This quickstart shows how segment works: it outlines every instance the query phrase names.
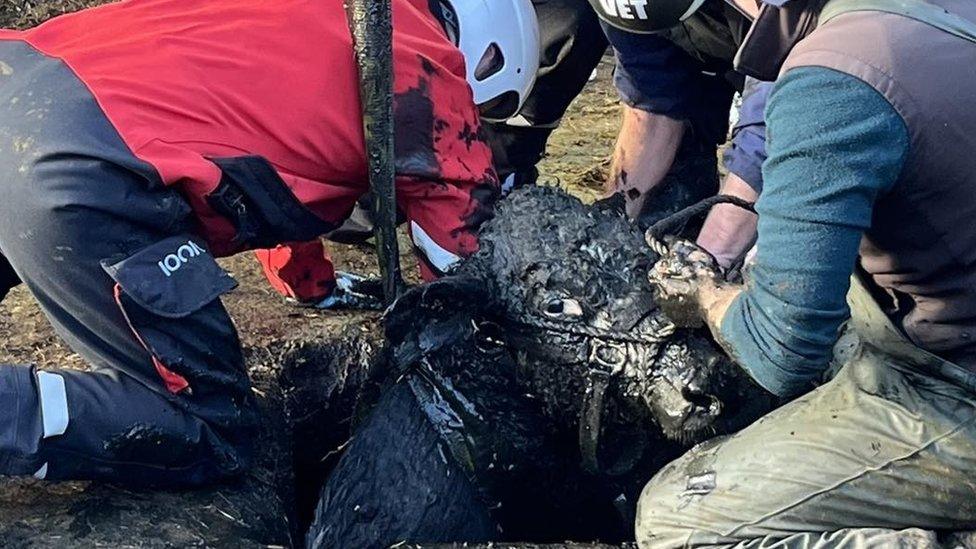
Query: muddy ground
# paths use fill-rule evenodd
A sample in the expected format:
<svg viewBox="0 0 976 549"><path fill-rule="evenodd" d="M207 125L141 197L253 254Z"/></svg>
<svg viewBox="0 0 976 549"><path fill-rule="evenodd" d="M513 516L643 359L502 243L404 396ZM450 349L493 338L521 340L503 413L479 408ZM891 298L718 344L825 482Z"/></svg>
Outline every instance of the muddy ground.
<svg viewBox="0 0 976 549"><path fill-rule="evenodd" d="M376 314L320 312L288 306L264 281L257 262L248 254L222 261L224 266L237 278L241 287L224 299L240 331L256 392L268 414L268 425L260 440L261 456L257 470L241 483L193 492L142 492L84 483L55 484L21 480L0 481L0 547L258 547L298 545L323 472L335 461L360 395L355 390L372 365L380 339ZM588 201L598 197L618 118L618 108L609 78L612 64L606 59L553 138L541 170L544 183L563 186ZM85 363L59 340L25 288L17 288L0 305L0 363L31 363L43 368L85 368ZM88 0L35 1L0 0L0 28L25 28L61 13L104 2ZM331 246L338 268L372 275L378 271L370 248L336 245ZM412 259L404 252L403 263L410 277L417 276Z"/></svg>

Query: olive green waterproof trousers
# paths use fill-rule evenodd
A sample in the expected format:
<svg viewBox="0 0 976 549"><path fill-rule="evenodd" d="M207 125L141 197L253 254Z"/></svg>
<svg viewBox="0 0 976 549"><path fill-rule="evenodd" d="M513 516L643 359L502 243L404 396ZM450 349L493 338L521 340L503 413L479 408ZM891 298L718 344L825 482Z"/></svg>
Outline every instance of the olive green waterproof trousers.
<svg viewBox="0 0 976 549"><path fill-rule="evenodd" d="M857 281L849 296L853 317L837 351L840 366L835 376L823 386L775 411L739 433L700 444L660 472L646 486L639 501L636 534L640 548L717 546L722 547L936 547L934 530L976 530L976 385L973 374L911 345L891 323Z"/></svg>

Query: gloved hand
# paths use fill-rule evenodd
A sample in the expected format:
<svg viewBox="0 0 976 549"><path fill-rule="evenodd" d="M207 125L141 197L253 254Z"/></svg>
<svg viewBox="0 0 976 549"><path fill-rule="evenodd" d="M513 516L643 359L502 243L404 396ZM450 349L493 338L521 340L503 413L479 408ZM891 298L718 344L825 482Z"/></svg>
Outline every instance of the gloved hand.
<svg viewBox="0 0 976 549"><path fill-rule="evenodd" d="M649 277L651 284L655 286L657 301L662 310L677 327L693 328L702 327L704 320L699 297L703 287L716 288L723 279L721 269L714 257L693 242L669 236L662 241L648 239L649 243L661 257L651 270Z"/></svg>
<svg viewBox="0 0 976 549"><path fill-rule="evenodd" d="M374 310L379 311L384 309L384 303L381 280L374 278L368 278L346 272L336 271L336 286L330 295L318 302L309 306L324 310L340 310L345 309Z"/></svg>

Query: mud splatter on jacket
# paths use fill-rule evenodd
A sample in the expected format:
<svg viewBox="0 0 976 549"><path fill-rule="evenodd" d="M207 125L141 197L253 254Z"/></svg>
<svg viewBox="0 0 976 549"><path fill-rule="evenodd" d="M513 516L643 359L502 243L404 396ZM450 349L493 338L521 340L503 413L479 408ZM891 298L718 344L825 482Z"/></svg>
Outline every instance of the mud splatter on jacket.
<svg viewBox="0 0 976 549"><path fill-rule="evenodd" d="M165 185L177 186L196 214L200 232L217 256L309 237L308 217L323 222L318 227L337 227L368 188L356 68L351 50L351 38L341 0L210 0L201 3L176 0L130 0L60 17L27 32L1 31L0 40L23 40L45 54L63 60L88 87L133 154L156 169ZM432 277L445 257L470 255L476 248L475 228L486 216L497 187L489 148L479 137L479 120L464 74L462 55L447 41L423 0L394 0L398 199L421 250L424 274ZM313 294L331 279L331 267L317 243L263 253L264 262L300 261L293 271L293 292ZM268 204L255 204L260 222L250 231L215 203L215 191L234 173L267 191ZM270 210L286 212L276 225ZM296 217L306 230L291 230Z"/></svg>

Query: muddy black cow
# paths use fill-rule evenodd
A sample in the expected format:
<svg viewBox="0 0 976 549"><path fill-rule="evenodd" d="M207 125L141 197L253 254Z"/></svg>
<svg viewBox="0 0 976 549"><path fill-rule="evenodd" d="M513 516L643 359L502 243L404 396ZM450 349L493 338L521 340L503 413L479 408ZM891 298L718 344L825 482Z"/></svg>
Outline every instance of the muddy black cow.
<svg viewBox="0 0 976 549"><path fill-rule="evenodd" d="M647 274L657 258L638 230L611 207L589 206L555 188L522 189L503 202L480 236L481 250L450 276L405 293L386 317L388 387L369 419L358 430L324 489L307 542L313 547L383 547L399 542L471 542L499 540L547 541L571 539L616 541L631 536L633 504L641 485L683 449L710 436L742 427L772 406L757 387L719 350L706 331L676 329L656 306Z"/></svg>

